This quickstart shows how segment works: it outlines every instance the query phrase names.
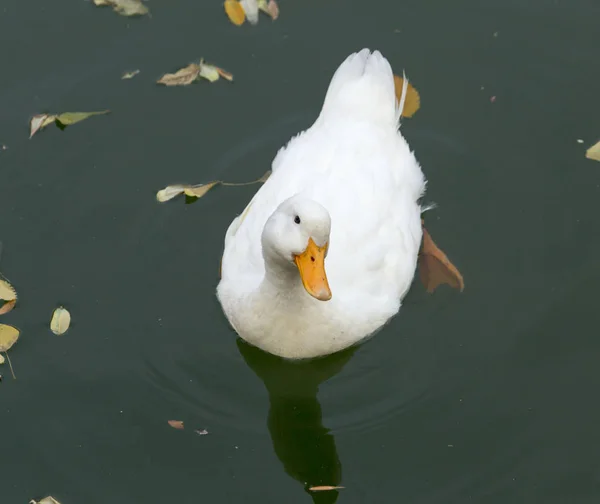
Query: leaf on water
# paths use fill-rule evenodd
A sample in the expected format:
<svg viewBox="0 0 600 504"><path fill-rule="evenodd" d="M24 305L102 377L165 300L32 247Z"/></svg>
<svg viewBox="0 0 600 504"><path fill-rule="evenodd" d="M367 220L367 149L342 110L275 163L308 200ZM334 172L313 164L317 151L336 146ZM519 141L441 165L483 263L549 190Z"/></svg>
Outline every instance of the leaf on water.
<svg viewBox="0 0 600 504"><path fill-rule="evenodd" d="M5 352L9 350L14 344L18 340L20 333L17 329L11 326L3 324L0 324L0 352Z"/></svg>
<svg viewBox="0 0 600 504"><path fill-rule="evenodd" d="M121 79L125 80L126 79L131 79L141 72L139 71L141 70L137 69L131 72L126 72L122 75Z"/></svg>
<svg viewBox="0 0 600 504"><path fill-rule="evenodd" d="M111 1L109 0L94 0L94 4L97 6L100 6L111 5Z"/></svg>
<svg viewBox="0 0 600 504"><path fill-rule="evenodd" d="M216 67L211 65L206 64L201 60L200 67L199 76L204 78L212 82L219 80L220 74Z"/></svg>
<svg viewBox="0 0 600 504"><path fill-rule="evenodd" d="M68 310L61 306L55 309L50 323L50 327L52 332L57 335L61 335L65 333L69 328L71 321L71 316Z"/></svg>
<svg viewBox="0 0 600 504"><path fill-rule="evenodd" d="M408 82L405 101L401 116L410 118L420 109L420 96L417 90ZM402 77L394 75L394 81L396 98L399 104L401 100L402 89L404 82Z"/></svg>
<svg viewBox="0 0 600 504"><path fill-rule="evenodd" d="M184 423L183 421L175 420L169 420L168 423L170 426L174 428L179 430L183 430L184 428Z"/></svg>
<svg viewBox="0 0 600 504"><path fill-rule="evenodd" d="M17 299L17 295L15 290L13 286L9 282L5 280L0 278L0 299L6 301L12 301Z"/></svg>
<svg viewBox="0 0 600 504"><path fill-rule="evenodd" d="M3 357L0 353L0 365L4 364L5 360L4 355Z"/></svg>
<svg viewBox="0 0 600 504"><path fill-rule="evenodd" d="M110 113L110 110L102 110L104 111L84 112L68 112L60 114L56 116L56 120L65 127L80 122L93 116L100 115L104 115Z"/></svg>
<svg viewBox="0 0 600 504"><path fill-rule="evenodd" d="M12 300L4 303L2 307L0 309L0 316L9 312L14 308L16 304L16 300Z"/></svg>
<svg viewBox="0 0 600 504"><path fill-rule="evenodd" d="M39 501L31 500L29 504L60 504L58 501L51 496L48 496Z"/></svg>
<svg viewBox="0 0 600 504"><path fill-rule="evenodd" d="M244 23L246 15L244 9L238 0L226 0L224 3L225 12L232 23L238 26L242 25Z"/></svg>
<svg viewBox="0 0 600 504"><path fill-rule="evenodd" d="M423 243L418 262L420 278L429 293L434 292L437 287L442 284L447 284L454 288L458 289L462 292L464 288L464 281L462 276L458 269L454 266L443 252L438 248L428 232L423 225Z"/></svg>
<svg viewBox="0 0 600 504"><path fill-rule="evenodd" d="M586 158L593 160L600 161L600 141L586 151Z"/></svg>
<svg viewBox="0 0 600 504"><path fill-rule="evenodd" d="M208 433L209 432L205 429L201 430L194 430L194 432L198 435L207 435Z"/></svg>
<svg viewBox="0 0 600 504"><path fill-rule="evenodd" d="M274 0L259 0L258 5L259 9L266 13L271 17L274 22L279 16L279 8L277 2Z"/></svg>
<svg viewBox="0 0 600 504"><path fill-rule="evenodd" d="M179 70L173 74L168 73L162 76L156 83L161 84L168 86L184 85L188 85L195 81L198 77L200 72L200 65L193 63Z"/></svg>
<svg viewBox="0 0 600 504"><path fill-rule="evenodd" d="M30 138L37 132L44 128L50 124L54 123L55 119L56 119L56 115L44 114L39 114L32 117L30 121Z"/></svg>
<svg viewBox="0 0 600 504"><path fill-rule="evenodd" d="M259 20L259 9L258 5L257 0L240 0L240 3L245 13L248 20L252 25L256 25Z"/></svg>
<svg viewBox="0 0 600 504"><path fill-rule="evenodd" d="M213 67L216 69L220 76L224 78L229 81L233 81L233 74L224 70L224 69L217 67Z"/></svg>
<svg viewBox="0 0 600 504"><path fill-rule="evenodd" d="M183 192L188 196L198 198L200 198L205 195L208 191L221 182L219 181L213 181L209 183L186 187Z"/></svg>
<svg viewBox="0 0 600 504"><path fill-rule="evenodd" d="M191 186L187 185L176 184L178 185L172 185L165 188L157 192L156 198L160 202L166 202L183 193L186 188Z"/></svg>
<svg viewBox="0 0 600 504"><path fill-rule="evenodd" d="M144 15L149 14L149 9L143 4L141 0L94 0L94 4L97 6L112 6L114 11L124 16Z"/></svg>
<svg viewBox="0 0 600 504"><path fill-rule="evenodd" d="M317 486L309 487L310 492L311 491L327 491L341 489L345 488L344 486L340 486L320 485L322 486Z"/></svg>

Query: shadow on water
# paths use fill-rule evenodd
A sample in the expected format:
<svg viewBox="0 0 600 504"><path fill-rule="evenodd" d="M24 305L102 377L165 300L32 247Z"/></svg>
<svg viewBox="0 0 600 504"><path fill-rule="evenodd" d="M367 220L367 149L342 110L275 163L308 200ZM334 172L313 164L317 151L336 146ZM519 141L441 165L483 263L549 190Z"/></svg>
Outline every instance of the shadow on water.
<svg viewBox="0 0 600 504"><path fill-rule="evenodd" d="M324 504L336 502L339 494L337 490L318 492L309 492L309 486L328 485L336 486L341 484L342 471L334 437L323 424L321 405L317 398L319 386L339 372L351 358L358 347L353 347L337 354L309 361L293 362L268 354L238 338L237 343L240 353L248 365L263 382L269 394L270 407L267 422L275 453L281 462L287 474L301 483L312 498L314 503Z"/></svg>

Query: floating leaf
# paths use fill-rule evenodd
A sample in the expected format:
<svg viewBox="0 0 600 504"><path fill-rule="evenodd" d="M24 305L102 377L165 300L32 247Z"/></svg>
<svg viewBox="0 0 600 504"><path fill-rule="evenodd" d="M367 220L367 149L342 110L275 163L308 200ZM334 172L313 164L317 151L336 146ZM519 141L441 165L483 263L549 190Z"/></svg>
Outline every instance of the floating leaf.
<svg viewBox="0 0 600 504"><path fill-rule="evenodd" d="M177 185L167 186L167 187L157 192L156 197L159 202L166 202L183 193L184 191L190 185L183 185L179 184Z"/></svg>
<svg viewBox="0 0 600 504"><path fill-rule="evenodd" d="M201 430L194 430L194 432L198 435L207 435L208 433L209 432L205 429Z"/></svg>
<svg viewBox="0 0 600 504"><path fill-rule="evenodd" d="M188 85L195 81L198 77L200 72L200 65L193 63L186 67L179 70L173 74L168 73L162 76L156 83L161 84L168 86L184 85Z"/></svg>
<svg viewBox="0 0 600 504"><path fill-rule="evenodd" d="M346 488L342 486L339 486L321 485L323 486L317 486L309 487L310 492L311 491L327 491L341 489Z"/></svg>
<svg viewBox="0 0 600 504"><path fill-rule="evenodd" d="M15 290L13 286L9 282L5 280L0 278L0 299L6 301L12 301L17 299L17 295Z"/></svg>
<svg viewBox="0 0 600 504"><path fill-rule="evenodd" d="M251 24L256 25L259 20L259 9L258 5L257 0L240 0L240 3L245 13L248 20Z"/></svg>
<svg viewBox="0 0 600 504"><path fill-rule="evenodd" d="M201 62L199 76L204 78L212 82L219 81L220 75L216 67Z"/></svg>
<svg viewBox="0 0 600 504"><path fill-rule="evenodd" d="M229 81L233 81L233 75L230 73L218 67L213 67L216 69L220 76L224 78Z"/></svg>
<svg viewBox="0 0 600 504"><path fill-rule="evenodd" d="M244 23L246 16L244 9L238 0L226 0L224 3L225 12L232 23L238 26L242 25Z"/></svg>
<svg viewBox="0 0 600 504"><path fill-rule="evenodd" d="M183 192L188 196L198 198L200 198L205 195L208 191L221 182L219 181L213 181L206 184L202 184L193 186L189 186L185 188Z"/></svg>
<svg viewBox="0 0 600 504"><path fill-rule="evenodd" d="M18 330L10 325L0 324L0 352L5 352L9 350L14 344L18 339L20 334Z"/></svg>
<svg viewBox="0 0 600 504"><path fill-rule="evenodd" d="M442 251L438 248L423 224L423 242L418 262L420 277L422 282L426 288L428 293L432 293L440 285L445 283L454 288L458 289L462 292L464 288L464 281L461 274Z"/></svg>
<svg viewBox="0 0 600 504"><path fill-rule="evenodd" d="M4 355L3 357L0 353L0 365L4 364L5 360Z"/></svg>
<svg viewBox="0 0 600 504"><path fill-rule="evenodd" d="M184 428L184 423L183 421L175 420L169 420L168 423L170 426L174 428L179 430L183 430Z"/></svg>
<svg viewBox="0 0 600 504"><path fill-rule="evenodd" d="M135 70L130 72L126 72L122 75L121 79L125 80L126 79L131 79L141 72L139 71L141 70L137 69Z"/></svg>
<svg viewBox="0 0 600 504"><path fill-rule="evenodd" d="M94 4L97 6L112 6L114 11L124 16L144 15L149 14L149 9L139 0L94 0Z"/></svg>
<svg viewBox="0 0 600 504"><path fill-rule="evenodd" d="M52 332L57 335L61 335L65 333L69 328L71 321L71 316L68 310L61 306L55 309L50 323L50 327Z"/></svg>
<svg viewBox="0 0 600 504"><path fill-rule="evenodd" d="M600 161L600 141L586 151L586 158L593 160Z"/></svg>
<svg viewBox="0 0 600 504"><path fill-rule="evenodd" d="M409 81L407 85L406 95L403 109L401 115L409 118L413 116L420 108L420 96L417 90L416 90ZM402 77L394 75L394 81L396 98L399 104L401 102L401 98L404 81Z"/></svg>
<svg viewBox="0 0 600 504"><path fill-rule="evenodd" d="M12 310L16 304L16 300L12 300L4 303L2 307L0 309L0 315L6 314Z"/></svg>
<svg viewBox="0 0 600 504"><path fill-rule="evenodd" d="M102 110L104 111L84 112L68 112L60 114L56 116L56 120L64 126L69 126L77 123L96 115L104 115L109 113L109 110Z"/></svg>
<svg viewBox="0 0 600 504"><path fill-rule="evenodd" d="M266 13L271 17L274 22L279 16L279 8L277 2L274 0L259 0L258 5L259 9Z"/></svg>
<svg viewBox="0 0 600 504"><path fill-rule="evenodd" d="M30 121L30 138L37 132L50 124L54 123L55 119L56 119L56 115L44 114L39 114L32 117Z"/></svg>
<svg viewBox="0 0 600 504"><path fill-rule="evenodd" d="M47 496L38 502L34 500L31 500L29 504L60 504L58 501L51 496Z"/></svg>

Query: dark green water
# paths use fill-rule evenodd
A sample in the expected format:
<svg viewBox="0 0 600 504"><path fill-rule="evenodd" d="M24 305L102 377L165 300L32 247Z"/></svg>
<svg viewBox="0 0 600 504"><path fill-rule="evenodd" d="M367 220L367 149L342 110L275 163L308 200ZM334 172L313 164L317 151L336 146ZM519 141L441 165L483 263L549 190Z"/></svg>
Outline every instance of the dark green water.
<svg viewBox="0 0 600 504"><path fill-rule="evenodd" d="M151 0L152 18L127 19L83 1L4 0L0 9L0 40L3 51L0 97L0 167L0 239L4 245L0 268L21 294L17 309L0 320L21 328L21 338L10 353L18 379L13 382L5 363L0 391L0 503L17 504L51 494L64 504L261 503L311 503L305 484L343 484L345 490L315 495L315 502L372 503L597 503L600 499L600 311L596 305L600 275L600 164L584 159L585 149L599 138L600 6L597 0L317 1L281 0L281 19L238 28L226 21L220 1ZM169 183L254 180L265 172L280 145L316 118L332 73L348 54L364 47L381 50L399 73L403 67L421 93L422 109L402 128L429 179L428 198L440 206L428 216L429 231L466 277L464 294L444 288L429 296L416 281L399 316L376 337L354 350L307 364L291 365L237 342L214 296L225 229L258 187L216 189L194 205L156 203L155 192ZM156 78L202 56L234 73L236 81L169 89L153 85ZM28 117L42 111L105 110L113 112L60 131L53 127L28 140ZM63 303L73 314L72 330L60 338L48 330L51 311ZM186 430L177 432L166 424L169 419L185 420ZM123 71L141 69L132 81L119 80Z"/></svg>

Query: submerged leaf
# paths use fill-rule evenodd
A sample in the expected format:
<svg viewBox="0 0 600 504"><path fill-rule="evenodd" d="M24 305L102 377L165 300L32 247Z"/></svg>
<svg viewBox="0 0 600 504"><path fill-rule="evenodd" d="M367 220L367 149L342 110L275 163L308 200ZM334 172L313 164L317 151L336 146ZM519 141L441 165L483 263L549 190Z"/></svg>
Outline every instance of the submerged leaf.
<svg viewBox="0 0 600 504"><path fill-rule="evenodd" d="M224 3L225 12L232 23L238 26L242 25L244 23L246 15L244 9L238 0L226 0Z"/></svg>
<svg viewBox="0 0 600 504"><path fill-rule="evenodd" d="M56 116L56 121L57 121L64 126L68 126L82 121L92 116L108 114L111 111L107 110L102 111L88 112L68 112L60 114Z"/></svg>
<svg viewBox="0 0 600 504"><path fill-rule="evenodd" d="M251 24L256 25L259 20L259 8L257 0L240 0L240 3L245 13L248 20Z"/></svg>
<svg viewBox="0 0 600 504"><path fill-rule="evenodd" d="M30 121L30 138L37 132L50 124L54 123L55 119L56 119L56 115L44 114L39 114L32 117Z"/></svg>
<svg viewBox="0 0 600 504"><path fill-rule="evenodd" d="M141 70L137 69L135 70L130 72L126 72L122 75L121 79L125 80L126 79L131 79L141 72L139 71Z"/></svg>
<svg viewBox="0 0 600 504"><path fill-rule="evenodd" d="M2 307L0 309L0 315L6 314L7 313L11 311L14 307L16 303L16 300L12 300L4 303Z"/></svg>
<svg viewBox="0 0 600 504"><path fill-rule="evenodd" d="M422 249L418 261L419 271L421 280L429 293L432 293L440 285L445 283L454 288L458 289L462 292L464 288L464 281L462 275L441 250L437 246L423 225L423 240Z"/></svg>
<svg viewBox="0 0 600 504"><path fill-rule="evenodd" d="M341 489L345 488L346 487L340 486L320 485L322 486L317 486L309 487L310 492L311 491L327 491Z"/></svg>
<svg viewBox="0 0 600 504"><path fill-rule="evenodd" d="M174 428L179 430L183 430L184 428L184 423L183 421L175 420L169 420L168 423L170 426Z"/></svg>
<svg viewBox="0 0 600 504"><path fill-rule="evenodd" d="M586 151L586 158L593 160L600 161L600 141Z"/></svg>
<svg viewBox="0 0 600 504"><path fill-rule="evenodd" d="M173 74L168 73L162 76L156 83L161 84L168 86L184 85L188 85L195 81L198 77L200 72L200 65L193 63L179 70Z"/></svg>
<svg viewBox="0 0 600 504"><path fill-rule="evenodd" d="M65 333L69 328L71 321L71 316L68 310L61 306L54 310L50 325L50 327L52 332L57 335L61 335Z"/></svg>
<svg viewBox="0 0 600 504"><path fill-rule="evenodd" d="M17 329L11 326L3 324L0 324L0 352L5 352L9 350L14 344L18 340L20 333Z"/></svg>
<svg viewBox="0 0 600 504"><path fill-rule="evenodd" d="M17 295L15 290L13 286L9 282L5 280L0 278L0 300L8 301L12 301L17 299Z"/></svg>
<svg viewBox="0 0 600 504"><path fill-rule="evenodd" d="M407 85L406 95L404 105L401 116L410 118L420 109L420 96L417 90L416 90L409 81ZM399 104L400 103L404 81L402 77L394 75L394 81L396 98Z"/></svg>
<svg viewBox="0 0 600 504"><path fill-rule="evenodd" d="M219 181L213 181L209 183L186 187L183 192L188 196L197 198L201 198L203 196L211 189L215 186L221 182Z"/></svg>

